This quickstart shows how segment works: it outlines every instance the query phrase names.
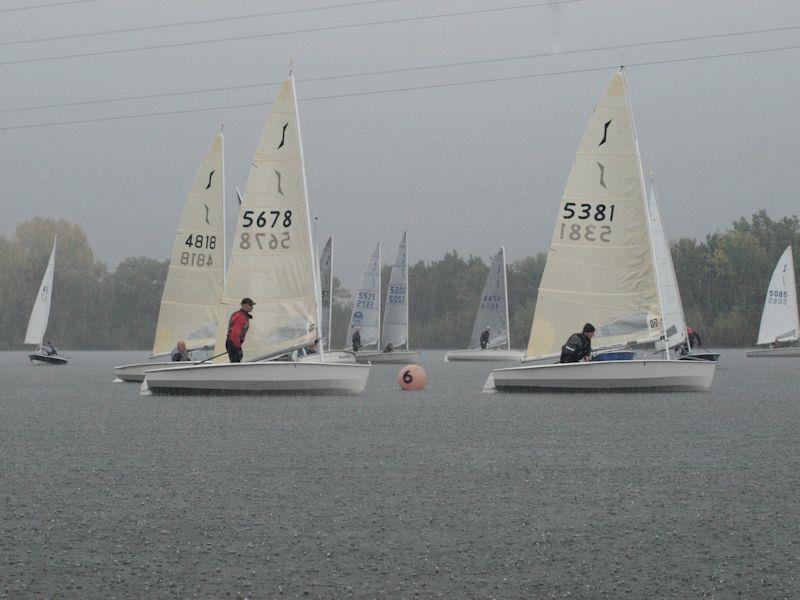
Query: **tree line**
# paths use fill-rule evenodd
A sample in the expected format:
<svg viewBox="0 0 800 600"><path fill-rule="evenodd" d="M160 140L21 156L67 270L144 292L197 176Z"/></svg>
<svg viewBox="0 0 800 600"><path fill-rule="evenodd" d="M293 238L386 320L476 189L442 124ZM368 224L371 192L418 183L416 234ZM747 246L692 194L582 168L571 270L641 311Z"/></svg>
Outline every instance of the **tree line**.
<svg viewBox="0 0 800 600"><path fill-rule="evenodd" d="M150 349L169 262L145 257L129 257L112 270L96 259L80 226L66 222L37 218L19 225L12 239L0 238L0 349L21 348L28 319L48 259L54 234L59 233L51 317L47 336L66 349ZM704 241L682 238L672 242L672 254L688 324L701 332L706 346L719 347L750 346L756 339L766 289L776 261L787 245L800 243L800 222L796 216L773 220L762 210L748 218L737 219L728 230L707 235ZM483 259L451 251L439 260L418 262L409 266L411 347L418 348L466 348L488 267ZM546 256L543 252L508 264L509 317L513 347L526 346ZM334 277L333 343L339 347L346 341L353 294ZM387 289L390 267L385 264L382 271L383 289Z"/></svg>

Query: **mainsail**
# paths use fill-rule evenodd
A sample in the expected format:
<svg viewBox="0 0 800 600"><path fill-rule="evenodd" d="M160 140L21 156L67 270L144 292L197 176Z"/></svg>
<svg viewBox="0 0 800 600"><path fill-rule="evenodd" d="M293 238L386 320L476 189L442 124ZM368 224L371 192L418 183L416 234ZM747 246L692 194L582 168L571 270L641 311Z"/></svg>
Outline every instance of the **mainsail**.
<svg viewBox="0 0 800 600"><path fill-rule="evenodd" d="M318 313L315 264L310 225L294 79L291 73L278 93L254 155L237 221L226 283L222 296L216 347L224 348L230 314L237 310L242 297L251 297L256 303L243 349L245 362L310 345L318 335Z"/></svg>
<svg viewBox="0 0 800 600"><path fill-rule="evenodd" d="M345 347L350 346L350 338L355 327L359 327L362 346L366 349L377 348L379 341L381 269L381 247L378 243L363 274L362 280L355 300L347 333L348 337L345 341Z"/></svg>
<svg viewBox="0 0 800 600"><path fill-rule="evenodd" d="M332 251L333 237L330 237L322 251L319 261L319 266L321 293L321 343L326 349L330 347L331 331L332 303L333 282L332 273Z"/></svg>
<svg viewBox="0 0 800 600"><path fill-rule="evenodd" d="M397 349L408 345L408 271L406 245L406 235L404 231L398 250L396 258L391 271L387 293L383 319L383 327L381 333L381 347L385 347L390 344Z"/></svg>
<svg viewBox="0 0 800 600"><path fill-rule="evenodd" d="M529 358L558 354L563 343L587 321L597 327L593 345L598 346L659 338L661 329L660 301L653 261L640 160L624 75L618 71L596 106L579 147L566 185L539 290L527 353Z"/></svg>
<svg viewBox="0 0 800 600"><path fill-rule="evenodd" d="M49 318L51 303L54 274L54 265L57 239L57 235L54 239L52 251L43 277L40 286L34 306L29 320L24 343L29 344L42 345Z"/></svg>
<svg viewBox="0 0 800 600"><path fill-rule="evenodd" d="M184 340L190 350L213 344L216 336L220 296L224 283L225 272L224 173L224 152L223 135L220 130L205 156L196 175L186 200L175 238L169 268L161 302L152 355L163 355L170 352L179 340Z"/></svg>
<svg viewBox="0 0 800 600"><path fill-rule="evenodd" d="M766 297L759 330L757 344L767 344L778 341L785 342L797 340L800 329L793 259L791 246L789 245L781 256L772 274Z"/></svg>
<svg viewBox="0 0 800 600"><path fill-rule="evenodd" d="M663 313L664 327L666 333L669 349L677 346L687 340L687 332L683 308L667 235L659 210L655 187L653 186L650 193L649 208L653 246L653 251L657 273Z"/></svg>
<svg viewBox="0 0 800 600"><path fill-rule="evenodd" d="M472 332L469 348L474 349L480 348L480 338L483 331L489 326L490 334L488 347L493 348L504 346L510 350L510 342L508 328L508 312L505 255L504 248L501 248L493 258L482 293Z"/></svg>

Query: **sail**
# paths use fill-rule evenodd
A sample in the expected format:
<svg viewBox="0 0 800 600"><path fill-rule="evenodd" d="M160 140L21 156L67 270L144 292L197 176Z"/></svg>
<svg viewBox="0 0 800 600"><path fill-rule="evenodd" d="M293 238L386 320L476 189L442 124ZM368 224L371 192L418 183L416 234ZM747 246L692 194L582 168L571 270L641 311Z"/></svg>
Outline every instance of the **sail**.
<svg viewBox="0 0 800 600"><path fill-rule="evenodd" d="M772 274L766 297L760 325L757 344L767 344L777 341L797 341L800 329L793 259L790 245L781 256Z"/></svg>
<svg viewBox="0 0 800 600"><path fill-rule="evenodd" d="M355 327L359 327L362 346L366 349L377 348L379 341L380 303L380 289L381 249L379 243L376 247L364 272L359 290L355 299L348 329L348 338L345 342L345 347L349 347L351 343L350 337Z"/></svg>
<svg viewBox="0 0 800 600"><path fill-rule="evenodd" d="M509 338L507 326L507 307L505 261L504 251L502 247L493 258L482 293L472 332L469 348L474 349L480 348L480 338L483 331L488 327L490 327L488 348L508 347Z"/></svg>
<svg viewBox="0 0 800 600"><path fill-rule="evenodd" d="M395 349L408 345L408 274L406 244L406 233L404 232L398 250L396 258L391 271L384 310L381 347L385 347L390 343Z"/></svg>
<svg viewBox="0 0 800 600"><path fill-rule="evenodd" d="M293 76L290 75L283 84L273 105L253 158L236 225L226 283L222 296L216 347L224 348L230 315L238 309L242 298L249 297L256 301L243 349L245 362L312 344L317 334L318 316L315 261L312 245L299 124Z"/></svg>
<svg viewBox="0 0 800 600"><path fill-rule="evenodd" d="M667 235L660 213L655 188L652 186L649 201L649 207L654 258L657 271L664 325L668 342L668 347L672 348L681 344L687 339L687 332L683 308Z"/></svg>
<svg viewBox="0 0 800 600"><path fill-rule="evenodd" d="M617 72L593 112L579 147L565 187L538 294L527 355L533 357L558 354L566 339L589 321L597 327L593 345L598 346L659 337L661 328L660 305L651 252L651 244L641 168L624 75Z"/></svg>
<svg viewBox="0 0 800 600"><path fill-rule="evenodd" d="M215 343L220 297L224 283L225 260L224 221L224 155L223 136L221 132L216 135L197 172L186 200L176 234L161 302L152 355L161 355L171 352L179 340L185 341L189 349L198 348Z"/></svg>
<svg viewBox="0 0 800 600"><path fill-rule="evenodd" d="M56 235L48 263L43 277L40 286L34 306L29 320L24 343L28 344L42 345L49 320L54 274L54 265L57 239Z"/></svg>
<svg viewBox="0 0 800 600"><path fill-rule="evenodd" d="M330 348L330 341L333 282L332 273L332 248L333 238L330 236L322 252L320 258L319 267L321 291L321 342L324 348Z"/></svg>

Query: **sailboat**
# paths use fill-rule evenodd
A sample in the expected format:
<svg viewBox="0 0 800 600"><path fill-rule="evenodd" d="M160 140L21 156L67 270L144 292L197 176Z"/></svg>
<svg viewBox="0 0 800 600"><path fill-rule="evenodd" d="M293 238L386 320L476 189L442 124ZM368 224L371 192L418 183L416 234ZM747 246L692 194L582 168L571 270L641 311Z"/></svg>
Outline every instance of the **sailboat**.
<svg viewBox="0 0 800 600"><path fill-rule="evenodd" d="M800 334L800 327L792 250L789 245L781 256L772 274L767 292L756 345L769 345L765 348L746 351L746 357L800 357L800 348L797 344Z"/></svg>
<svg viewBox="0 0 800 600"><path fill-rule="evenodd" d="M666 230L660 212L655 187L651 178L651 185L649 201L649 209L655 266L663 310L664 329L666 333L666 345L662 341L658 343L661 352L665 352L664 347L671 349L683 349L684 353L679 353L679 360L718 360L719 354L705 351L699 348L692 348L689 338L679 289Z"/></svg>
<svg viewBox="0 0 800 600"><path fill-rule="evenodd" d="M567 181L539 290L525 362L538 363L492 371L486 382L485 391L589 391L606 390L691 391L709 389L717 365L713 362L671 360L669 356L654 359L621 350L666 339L664 312L654 262L653 249L643 175L624 73L616 72L590 118ZM545 364L559 359L561 345L586 322L596 324L595 351L601 351L592 362Z"/></svg>
<svg viewBox="0 0 800 600"><path fill-rule="evenodd" d="M224 149L223 132L218 131L197 172L187 197L176 233L168 272L162 297L151 358L169 357L178 342L182 339L190 352L213 349L217 330L219 302L225 279L226 261L225 253L224 168ZM117 380L141 383L147 370L172 367L175 363L150 361L114 367Z"/></svg>
<svg viewBox="0 0 800 600"><path fill-rule="evenodd" d="M468 349L450 352L445 355L445 362L456 361L518 361L523 358L524 352L510 350L510 337L505 249L501 247L497 254L493 257L481 296ZM489 337L488 343L485 349L481 348L481 335L488 330Z"/></svg>
<svg viewBox="0 0 800 600"><path fill-rule="evenodd" d="M416 364L419 360L419 352L409 350L409 315L408 292L407 235L404 231L390 275L381 331L381 341L376 351L358 351L356 359L358 363L387 364Z"/></svg>
<svg viewBox="0 0 800 600"><path fill-rule="evenodd" d="M48 345L46 350L43 346L45 333L48 325L50 312L54 275L55 258L57 239L56 235L48 263L29 320L24 343L38 346L38 350L28 356L34 365L65 365L70 361L66 356L55 354L55 349Z"/></svg>
<svg viewBox="0 0 800 600"><path fill-rule="evenodd" d="M216 356L215 362L147 371L141 393L360 393L366 386L370 366L364 365L325 362L323 346L317 345L316 361L277 361L269 359L312 346L320 334L321 313L318 275L312 235L294 77L291 72L278 93L253 158L237 222L231 258L218 316L216 349L224 348L229 317L237 309L242 298L249 297L257 301L243 347L243 363L229 363L226 355Z"/></svg>
<svg viewBox="0 0 800 600"><path fill-rule="evenodd" d="M380 340L381 292L381 244L378 242L363 273L359 289L353 303L347 334L348 338L345 342L345 348L352 349L352 334L358 329L361 341L361 346L366 352L378 350Z"/></svg>

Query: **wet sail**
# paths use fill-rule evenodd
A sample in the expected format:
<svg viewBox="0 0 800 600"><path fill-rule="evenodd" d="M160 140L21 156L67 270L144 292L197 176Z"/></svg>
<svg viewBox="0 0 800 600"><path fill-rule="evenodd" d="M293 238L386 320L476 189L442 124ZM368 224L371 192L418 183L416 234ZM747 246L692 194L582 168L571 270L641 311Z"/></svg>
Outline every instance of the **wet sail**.
<svg viewBox="0 0 800 600"><path fill-rule="evenodd" d="M469 349L480 349L480 337L484 330L489 327L489 348L505 347L510 350L510 344L508 328L508 320L506 270L504 248L501 248L492 260L482 293L472 332Z"/></svg>
<svg viewBox="0 0 800 600"><path fill-rule="evenodd" d="M362 347L366 349L377 349L379 342L381 281L380 277L381 263L381 248L379 243L372 254L366 269L363 274L360 287L355 298L344 347L351 347L351 337L355 327L359 327Z"/></svg>
<svg viewBox="0 0 800 600"><path fill-rule="evenodd" d="M630 107L624 75L617 72L594 110L578 150L565 187L540 286L527 352L528 358L558 354L563 343L586 322L592 322L597 328L593 346L601 346L659 337L661 329L660 303L652 256L651 243L639 153L634 133Z"/></svg>
<svg viewBox="0 0 800 600"><path fill-rule="evenodd" d="M332 304L333 281L332 274L332 248L333 238L330 236L320 256L319 267L321 292L321 342L326 349L330 347Z"/></svg>
<svg viewBox="0 0 800 600"><path fill-rule="evenodd" d="M214 344L217 330L219 303L225 276L224 169L224 153L223 134L219 131L205 156L196 174L186 200L176 234L160 307L152 355L169 354L179 340L185 341L189 350Z"/></svg>
<svg viewBox="0 0 800 600"><path fill-rule="evenodd" d="M50 257L46 267L28 324L24 344L42 345L49 320L53 286L54 274L54 265L57 239L56 235L53 245Z"/></svg>
<svg viewBox="0 0 800 600"><path fill-rule="evenodd" d="M391 271L386 297L381 338L381 347L385 348L389 343L396 349L408 346L408 277L406 232L404 232L398 250L396 258Z"/></svg>
<svg viewBox="0 0 800 600"><path fill-rule="evenodd" d="M792 249L789 245L781 256L772 274L766 297L760 325L757 344L768 344L774 342L788 342L797 340L800 328L794 270Z"/></svg>

